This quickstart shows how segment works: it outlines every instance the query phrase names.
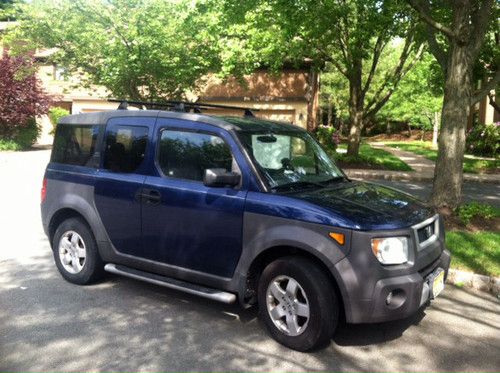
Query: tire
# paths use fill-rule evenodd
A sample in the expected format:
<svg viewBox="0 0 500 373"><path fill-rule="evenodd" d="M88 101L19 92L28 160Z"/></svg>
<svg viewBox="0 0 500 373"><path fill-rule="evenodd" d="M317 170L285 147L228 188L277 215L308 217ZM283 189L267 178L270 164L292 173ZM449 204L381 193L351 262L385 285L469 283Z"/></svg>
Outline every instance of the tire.
<svg viewBox="0 0 500 373"><path fill-rule="evenodd" d="M335 292L330 281L323 271L311 260L301 257L283 257L269 264L264 270L259 280L258 293L259 315L272 337L281 344L298 351L307 351L325 346L329 343L338 323L339 306Z"/></svg>
<svg viewBox="0 0 500 373"><path fill-rule="evenodd" d="M80 285L90 284L97 281L102 278L104 274L103 263L98 251L98 248L93 234L87 223L80 218L69 218L61 223L56 230L53 239L53 253L56 265L63 278L69 282Z"/></svg>

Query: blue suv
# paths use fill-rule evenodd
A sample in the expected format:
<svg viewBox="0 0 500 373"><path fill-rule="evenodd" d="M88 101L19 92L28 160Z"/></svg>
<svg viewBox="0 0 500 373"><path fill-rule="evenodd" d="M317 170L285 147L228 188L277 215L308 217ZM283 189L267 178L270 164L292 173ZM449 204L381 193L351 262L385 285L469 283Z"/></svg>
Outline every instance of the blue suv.
<svg viewBox="0 0 500 373"><path fill-rule="evenodd" d="M349 180L309 133L293 125L258 119L248 115L239 118L162 110L117 110L67 116L58 123L51 158L43 180L41 209L44 229L51 243L57 268L65 279L72 283L84 285L99 280L106 271L227 303L239 302L244 308L258 304L260 317L274 339L293 349L304 351L325 345L331 338L342 314L348 323L372 323L409 317L443 290L451 256L445 248L443 220L410 195L379 185Z"/></svg>

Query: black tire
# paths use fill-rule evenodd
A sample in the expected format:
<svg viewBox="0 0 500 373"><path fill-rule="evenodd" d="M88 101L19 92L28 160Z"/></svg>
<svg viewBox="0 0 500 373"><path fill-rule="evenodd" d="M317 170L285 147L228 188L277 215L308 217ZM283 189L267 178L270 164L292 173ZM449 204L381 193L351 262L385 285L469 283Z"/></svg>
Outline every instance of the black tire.
<svg viewBox="0 0 500 373"><path fill-rule="evenodd" d="M259 315L272 337L280 343L292 349L300 351L307 351L325 346L329 343L338 324L339 306L335 292L330 281L324 272L312 261L306 258L295 256L281 258L269 264L264 270L259 281L258 293ZM299 335L291 335L277 326L268 311L267 298L268 287L276 280L287 282L286 278L290 278L296 281L302 289L298 292L299 296L303 290L305 296L301 300L309 305L309 318L302 317L303 328ZM283 301L277 309L287 305ZM281 319L285 324L287 315Z"/></svg>
<svg viewBox="0 0 500 373"><path fill-rule="evenodd" d="M53 253L56 265L62 276L69 282L80 285L90 284L99 280L104 276L104 265L100 256L94 235L85 221L79 218L75 217L66 220L61 223L56 230L53 239ZM64 234L71 231L76 232L80 237L84 244L86 253L81 270L77 273L71 273L64 267L59 254L59 244Z"/></svg>

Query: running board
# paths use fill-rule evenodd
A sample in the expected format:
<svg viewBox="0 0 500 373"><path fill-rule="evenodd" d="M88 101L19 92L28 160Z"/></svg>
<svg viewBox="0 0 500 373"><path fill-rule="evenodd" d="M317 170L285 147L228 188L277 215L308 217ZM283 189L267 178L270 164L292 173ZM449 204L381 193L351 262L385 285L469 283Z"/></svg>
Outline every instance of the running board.
<svg viewBox="0 0 500 373"><path fill-rule="evenodd" d="M210 288L163 276L141 271L127 267L110 263L105 265L104 269L108 272L124 276L157 285L177 290L202 297L229 304L236 302L236 295L228 292L224 292L216 289Z"/></svg>

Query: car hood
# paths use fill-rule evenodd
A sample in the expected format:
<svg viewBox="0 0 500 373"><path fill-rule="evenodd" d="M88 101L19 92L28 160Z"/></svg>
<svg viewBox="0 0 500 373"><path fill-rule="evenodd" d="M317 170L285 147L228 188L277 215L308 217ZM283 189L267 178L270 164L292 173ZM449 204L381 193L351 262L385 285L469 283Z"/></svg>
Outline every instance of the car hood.
<svg viewBox="0 0 500 373"><path fill-rule="evenodd" d="M394 189L371 183L361 182L343 182L334 187L321 189L311 192L298 193L294 197L322 207L327 209L340 218L350 220L354 229L365 230L398 229L412 226L432 216L432 210L422 202L408 194Z"/></svg>

